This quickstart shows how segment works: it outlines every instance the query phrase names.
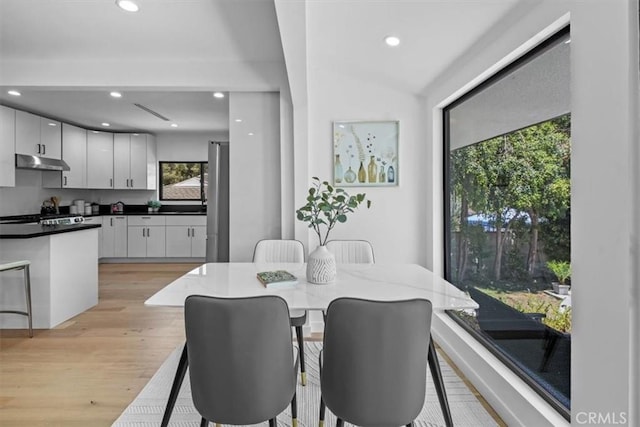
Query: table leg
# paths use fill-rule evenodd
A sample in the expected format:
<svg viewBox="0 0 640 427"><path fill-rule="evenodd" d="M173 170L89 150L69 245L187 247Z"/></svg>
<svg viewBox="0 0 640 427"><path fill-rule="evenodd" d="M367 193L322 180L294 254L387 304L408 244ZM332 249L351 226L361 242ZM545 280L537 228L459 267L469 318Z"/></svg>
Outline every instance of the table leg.
<svg viewBox="0 0 640 427"><path fill-rule="evenodd" d="M453 423L447 398L443 380L433 338L431 337L429 342L428 357L428 361L438 398L444 418L447 427L452 427Z"/></svg>
<svg viewBox="0 0 640 427"><path fill-rule="evenodd" d="M188 366L187 350L187 346L185 342L179 361L174 379L165 410L161 424L161 427L167 427L179 392Z"/></svg>

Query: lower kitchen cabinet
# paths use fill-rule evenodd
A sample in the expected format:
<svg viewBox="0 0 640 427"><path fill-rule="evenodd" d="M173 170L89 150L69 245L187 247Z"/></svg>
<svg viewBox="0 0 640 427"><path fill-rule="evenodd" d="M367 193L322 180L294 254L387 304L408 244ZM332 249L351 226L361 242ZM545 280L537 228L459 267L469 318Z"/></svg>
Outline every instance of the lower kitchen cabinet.
<svg viewBox="0 0 640 427"><path fill-rule="evenodd" d="M127 216L103 216L102 219L102 246L101 244L102 252L101 256L106 258L110 257L123 258L127 257Z"/></svg>
<svg viewBox="0 0 640 427"><path fill-rule="evenodd" d="M151 216L130 216L128 219L128 235L127 237L128 257L165 257L165 243L166 239L165 228L165 218L162 216L155 217Z"/></svg>
<svg viewBox="0 0 640 427"><path fill-rule="evenodd" d="M98 232L98 258L102 258L103 256L103 227L97 228ZM95 217L84 217L84 223L91 224L102 224L103 220L101 216L97 216Z"/></svg>
<svg viewBox="0 0 640 427"><path fill-rule="evenodd" d="M193 257L204 258L206 254L206 216L188 216L171 216L166 219L166 257Z"/></svg>

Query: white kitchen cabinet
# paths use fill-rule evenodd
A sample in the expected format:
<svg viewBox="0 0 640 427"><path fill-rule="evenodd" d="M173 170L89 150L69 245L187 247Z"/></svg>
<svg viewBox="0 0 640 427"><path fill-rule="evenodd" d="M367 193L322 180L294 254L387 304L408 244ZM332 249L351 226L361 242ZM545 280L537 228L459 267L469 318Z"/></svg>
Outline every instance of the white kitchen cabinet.
<svg viewBox="0 0 640 427"><path fill-rule="evenodd" d="M0 106L0 187L15 187L15 110L4 106Z"/></svg>
<svg viewBox="0 0 640 427"><path fill-rule="evenodd" d="M103 227L101 227L97 229L98 231L98 259L103 257ZM84 217L84 223L89 224L102 224L104 219L100 216L90 217Z"/></svg>
<svg viewBox="0 0 640 427"><path fill-rule="evenodd" d="M128 257L165 257L165 243L166 239L165 234L165 218L162 216L130 216L128 219Z"/></svg>
<svg viewBox="0 0 640 427"><path fill-rule="evenodd" d="M147 189L148 182L147 175L147 134L114 134L114 188L119 189Z"/></svg>
<svg viewBox="0 0 640 427"><path fill-rule="evenodd" d="M206 216L181 215L179 216L169 216L166 220L166 257L205 257L206 253Z"/></svg>
<svg viewBox="0 0 640 427"><path fill-rule="evenodd" d="M62 159L66 162L70 169L69 171L55 172L44 171L42 175L44 188L87 188L87 130L63 122L62 127Z"/></svg>
<svg viewBox="0 0 640 427"><path fill-rule="evenodd" d="M16 110L15 125L15 152L19 154L34 155L50 158L61 159L62 136L61 129L61 123L57 121L38 116L34 114L18 110Z"/></svg>
<svg viewBox="0 0 640 427"><path fill-rule="evenodd" d="M63 143L62 152L62 158L69 166L71 170L62 172L62 188L87 188L87 130L64 123L62 126L62 139Z"/></svg>
<svg viewBox="0 0 640 427"><path fill-rule="evenodd" d="M128 230L127 223L128 225L127 216L102 216L102 257L108 258L109 257L123 258L127 257L127 249L128 241L127 236Z"/></svg>
<svg viewBox="0 0 640 427"><path fill-rule="evenodd" d="M112 133L96 131L87 131L87 188L98 189L113 189L114 155L114 139Z"/></svg>
<svg viewBox="0 0 640 427"><path fill-rule="evenodd" d="M158 166L156 150L156 143L155 136L147 133L146 138L146 145L147 149L146 160L146 168L147 190L156 190L158 183Z"/></svg>

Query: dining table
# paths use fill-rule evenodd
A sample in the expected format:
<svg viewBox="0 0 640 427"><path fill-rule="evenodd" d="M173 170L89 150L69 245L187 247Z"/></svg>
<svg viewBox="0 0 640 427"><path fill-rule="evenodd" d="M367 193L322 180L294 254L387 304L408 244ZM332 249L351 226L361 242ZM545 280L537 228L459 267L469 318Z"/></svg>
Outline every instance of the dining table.
<svg viewBox="0 0 640 427"><path fill-rule="evenodd" d="M434 314L442 313L446 310L478 309L478 304L464 292L431 271L417 264L391 263L359 264L338 264L336 280L327 284L313 284L306 280L306 263L251 263L229 262L224 263L206 263L192 270L170 283L145 301L146 306L169 306L184 307L185 299L191 295L201 295L225 298L252 297L263 295L278 295L286 301L290 310L316 310L324 312L333 300L344 297L350 297L381 301L390 301L420 298L430 300ZM446 426L453 426L451 415L433 337L428 346L428 362ZM163 417L161 426L167 426L188 366L187 349L184 345ZM297 283L265 287L257 278L258 272L284 270L297 277Z"/></svg>

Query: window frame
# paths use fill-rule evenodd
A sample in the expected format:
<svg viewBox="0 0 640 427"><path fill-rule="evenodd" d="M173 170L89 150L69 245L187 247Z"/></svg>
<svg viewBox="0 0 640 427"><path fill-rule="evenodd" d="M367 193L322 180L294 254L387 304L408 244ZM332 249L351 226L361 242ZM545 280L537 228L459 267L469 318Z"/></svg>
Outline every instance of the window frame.
<svg viewBox="0 0 640 427"><path fill-rule="evenodd" d="M178 201L189 202L193 202L204 203L207 201L207 197L205 189L204 170L205 164L208 168L208 161L159 161L159 171L158 175L159 183L159 201L164 202ZM174 198L168 199L164 198L163 189L163 164L200 164L200 197L197 199L178 199Z"/></svg>
<svg viewBox="0 0 640 427"><path fill-rule="evenodd" d="M445 280L450 280L452 276L451 253L452 246L451 211L451 190L450 181L451 177L450 160L451 147L450 116L450 110L461 104L492 85L517 69L524 66L529 62L554 46L558 40L570 34L570 25L563 28L503 68L469 91L459 97L443 108L442 113L443 139L443 154L442 158L443 174L443 236L442 247L444 251L443 270ZM555 396L539 384L486 337L462 320L455 310L445 310L448 316L452 319L527 384L535 391L560 414L567 420L571 421L571 410L563 405Z"/></svg>

